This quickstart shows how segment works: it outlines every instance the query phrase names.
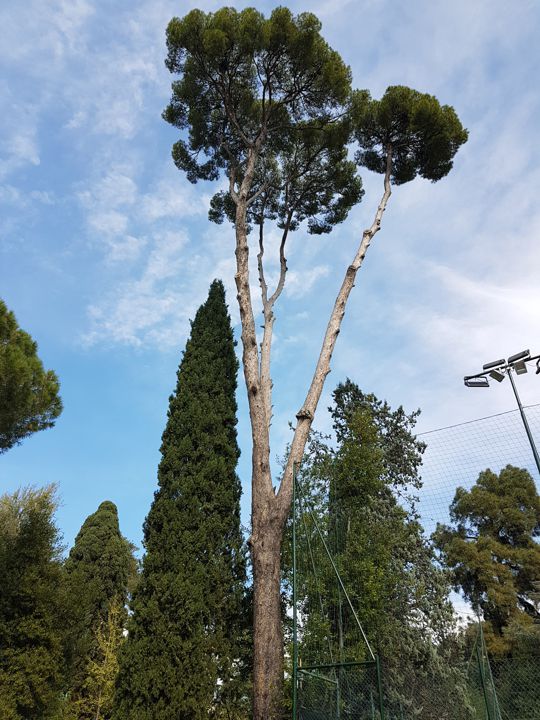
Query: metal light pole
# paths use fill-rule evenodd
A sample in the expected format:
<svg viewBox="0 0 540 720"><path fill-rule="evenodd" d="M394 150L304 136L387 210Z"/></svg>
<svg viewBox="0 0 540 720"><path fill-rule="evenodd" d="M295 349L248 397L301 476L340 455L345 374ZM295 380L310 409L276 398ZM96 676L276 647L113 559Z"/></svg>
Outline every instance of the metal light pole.
<svg viewBox="0 0 540 720"><path fill-rule="evenodd" d="M477 374L464 377L464 384L468 387L489 387L489 377L499 382L503 381L505 376L508 375L514 393L521 417L531 448L539 475L540 477L540 456L535 444L523 406L513 377L513 373L520 375L527 372L527 364L536 361L536 374L540 374L540 355L535 356L531 356L529 350L526 350L509 357L508 360L502 359L492 362L483 365L483 371Z"/></svg>

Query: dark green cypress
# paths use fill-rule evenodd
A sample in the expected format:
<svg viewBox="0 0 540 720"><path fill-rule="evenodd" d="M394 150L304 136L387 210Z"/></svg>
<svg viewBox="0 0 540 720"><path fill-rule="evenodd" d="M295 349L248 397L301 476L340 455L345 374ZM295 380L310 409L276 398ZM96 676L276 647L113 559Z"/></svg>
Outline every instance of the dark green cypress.
<svg viewBox="0 0 540 720"><path fill-rule="evenodd" d="M126 606L129 592L136 578L136 562L133 555L134 548L120 532L117 508L113 502L105 501L100 504L96 512L86 518L77 536L65 564L66 580L66 596L68 688L71 696L77 699L84 691L83 687L89 660L93 659L97 648L96 632L107 619L107 613L112 602L119 603L121 607Z"/></svg>
<svg viewBox="0 0 540 720"><path fill-rule="evenodd" d="M207 300L197 312L178 372L176 390L170 398L167 423L162 438L157 490L144 526L145 555L141 579L133 599L128 639L122 651L114 720L192 720L219 716L241 705L241 630L245 572L245 563L240 522L240 484L236 471L239 452L236 436L236 391L238 363L235 354L233 336L222 283L214 280Z"/></svg>

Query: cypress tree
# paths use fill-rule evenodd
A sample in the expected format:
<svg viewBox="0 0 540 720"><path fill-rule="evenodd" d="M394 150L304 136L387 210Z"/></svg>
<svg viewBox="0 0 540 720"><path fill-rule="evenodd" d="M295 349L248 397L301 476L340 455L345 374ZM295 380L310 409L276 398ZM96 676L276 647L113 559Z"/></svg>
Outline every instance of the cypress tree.
<svg viewBox="0 0 540 720"><path fill-rule="evenodd" d="M41 489L28 489L0 497L0 717L4 720L28 720L32 718L48 720L56 716L63 677L62 629L62 577L59 534L53 518L57 503L54 486Z"/></svg>
<svg viewBox="0 0 540 720"><path fill-rule="evenodd" d="M97 633L101 625L107 621L109 608L113 602L122 607L120 620L125 624L128 595L136 575L136 562L133 555L133 547L120 531L116 505L108 500L100 504L97 510L85 520L77 536L65 564L67 592L67 632L68 686L71 699L77 703L84 691L88 666L98 651Z"/></svg>
<svg viewBox="0 0 540 720"><path fill-rule="evenodd" d="M181 720L236 715L241 702L241 632L245 566L239 507L241 486L235 470L239 454L236 436L236 391L238 363L235 354L233 336L222 283L216 280L211 285L207 301L199 308L191 327L191 334L178 370L176 390L170 398L167 423L162 438L157 490L144 526L145 558L140 582L134 594L127 642L122 649L114 720Z"/></svg>

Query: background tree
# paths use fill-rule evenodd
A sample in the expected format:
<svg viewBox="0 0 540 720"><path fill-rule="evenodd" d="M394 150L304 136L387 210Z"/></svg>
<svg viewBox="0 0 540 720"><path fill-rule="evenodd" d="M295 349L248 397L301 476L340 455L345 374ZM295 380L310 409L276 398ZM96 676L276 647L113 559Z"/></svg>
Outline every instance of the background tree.
<svg viewBox="0 0 540 720"><path fill-rule="evenodd" d="M120 532L116 505L109 500L101 503L96 511L87 517L77 535L73 546L65 563L66 589L68 688L71 702L76 704L83 700L87 692L86 682L88 674L88 666L91 661L97 661L100 652L98 631L107 620L111 605L120 608L118 622L121 629L127 620L126 606L129 593L135 583L137 568L133 546Z"/></svg>
<svg viewBox="0 0 540 720"><path fill-rule="evenodd" d="M465 697L465 680L452 659L455 652L453 608L449 600L450 587L444 572L436 566L433 546L425 536L414 507L414 492L421 487L420 470L424 444L416 439L413 432L419 410L408 415L401 406L395 410L371 394L365 394L349 379L334 391L334 404L331 409L337 444L335 449L315 437L301 470L301 484L309 494L308 501L328 535L329 544L354 607L370 643L381 659L386 690L386 709L392 715L412 709L419 718L430 718L460 696L463 719L469 711ZM343 661L369 659L366 645L340 593L333 572L326 575L323 601L330 617L330 634L336 641L334 657ZM309 590L301 613L308 627L310 609L318 623L319 606ZM314 560L320 567L326 566L322 557Z"/></svg>
<svg viewBox="0 0 540 720"><path fill-rule="evenodd" d="M197 312L178 372L175 393L170 397L168 418L162 440L157 492L144 526L145 555L140 583L134 593L128 639L123 649L116 701L115 720L168 720L172 717L195 719L226 715L237 717L247 697L237 687L244 678L242 637L245 567L239 505L241 490L236 468L239 452L236 437L236 407L237 363L232 332L222 282L213 281L206 301Z"/></svg>
<svg viewBox="0 0 540 720"><path fill-rule="evenodd" d="M532 620L540 620L540 614L534 600L535 582L540 581L540 546L536 540L540 535L540 498L533 479L526 470L508 465L498 475L488 469L482 472L469 492L459 486L450 508L451 526L438 525L434 538L441 551L443 561L452 571L454 584L483 616L486 623L485 633L488 649L495 655L507 654L512 646L508 632L512 624L515 635L516 625L530 625Z"/></svg>
<svg viewBox="0 0 540 720"><path fill-rule="evenodd" d="M5 452L28 436L35 432L52 427L62 410L62 404L59 394L59 382L53 370L45 371L42 363L37 354L37 343L25 332L19 328L14 314L8 310L4 302L0 300L0 454Z"/></svg>
<svg viewBox="0 0 540 720"><path fill-rule="evenodd" d="M467 137L452 108L438 104L435 98L404 88L390 88L380 102L371 100L367 91L355 94L351 104L350 71L321 37L319 20L309 12L295 16L281 6L268 19L252 8L239 12L229 7L207 14L195 9L182 19L174 18L167 28L167 67L180 78L173 83L172 99L163 117L189 135L173 146L173 160L192 182L217 179L224 172L229 191L213 200L210 216L219 220L226 214L234 221L236 244L236 281L242 328L243 363L252 432L252 522L250 542L254 584L254 718L268 720L277 715L283 677L283 662L280 596L280 562L281 542L292 499L292 468L302 457L327 374L349 295L370 243L378 231L391 191L391 182L404 183L418 174L435 182L451 169L453 156ZM384 191L371 226L363 232L361 243L347 271L332 310L313 378L297 420L288 461L277 494L271 478L269 429L272 415L272 385L270 362L275 303L284 288L287 270L285 251L288 234L306 220L309 233L329 232L361 197L361 186L347 155L347 143L351 129L360 145L357 162L384 175ZM259 350L250 288L248 231L250 224L257 226L258 273L263 307L263 339ZM265 227L273 219L282 230L280 245L280 276L274 292L270 295L264 271Z"/></svg>
<svg viewBox="0 0 540 720"><path fill-rule="evenodd" d="M57 710L63 677L62 631L63 621L63 601L59 535L53 518L57 504L54 486L41 489L26 489L0 498L0 716L6 720L26 720L33 717L47 720L54 717Z"/></svg>
<svg viewBox="0 0 540 720"><path fill-rule="evenodd" d="M89 659L86 669L83 690L77 697L72 697L64 705L61 720L80 720L87 718L94 720L109 720L112 711L115 685L118 673L120 648L125 639L124 635L125 617L125 608L118 600L114 600L110 603L106 618L102 620L95 633L95 651Z"/></svg>

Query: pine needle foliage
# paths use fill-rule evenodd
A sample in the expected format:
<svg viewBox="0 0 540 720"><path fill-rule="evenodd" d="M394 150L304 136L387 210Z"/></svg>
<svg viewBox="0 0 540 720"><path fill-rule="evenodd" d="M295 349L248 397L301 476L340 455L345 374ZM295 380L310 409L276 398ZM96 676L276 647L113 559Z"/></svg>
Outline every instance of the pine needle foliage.
<svg viewBox="0 0 540 720"><path fill-rule="evenodd" d="M236 437L236 408L237 362L222 282L213 281L206 301L197 312L178 372L175 392L170 398L167 424L162 439L157 490L144 526L145 558L140 582L134 594L127 641L122 651L114 720L157 720L238 717L245 695L242 690L242 611L244 599L245 565L239 505L241 490L236 468L239 452Z"/></svg>
<svg viewBox="0 0 540 720"><path fill-rule="evenodd" d="M35 432L52 427L62 410L62 404L59 394L59 382L54 372L50 370L46 371L37 353L37 344L28 333L19 328L15 316L0 299L0 454L5 452Z"/></svg>
<svg viewBox="0 0 540 720"><path fill-rule="evenodd" d="M514 644L511 635L519 628L523 631L529 623L540 621L540 614L534 598L535 586L540 580L540 547L537 540L540 535L540 498L533 479L527 470L508 465L498 474L489 469L482 471L470 491L458 487L450 510L452 526L438 525L435 538L444 562L451 570L454 584L484 617L486 643L491 654L502 656L509 654Z"/></svg>

